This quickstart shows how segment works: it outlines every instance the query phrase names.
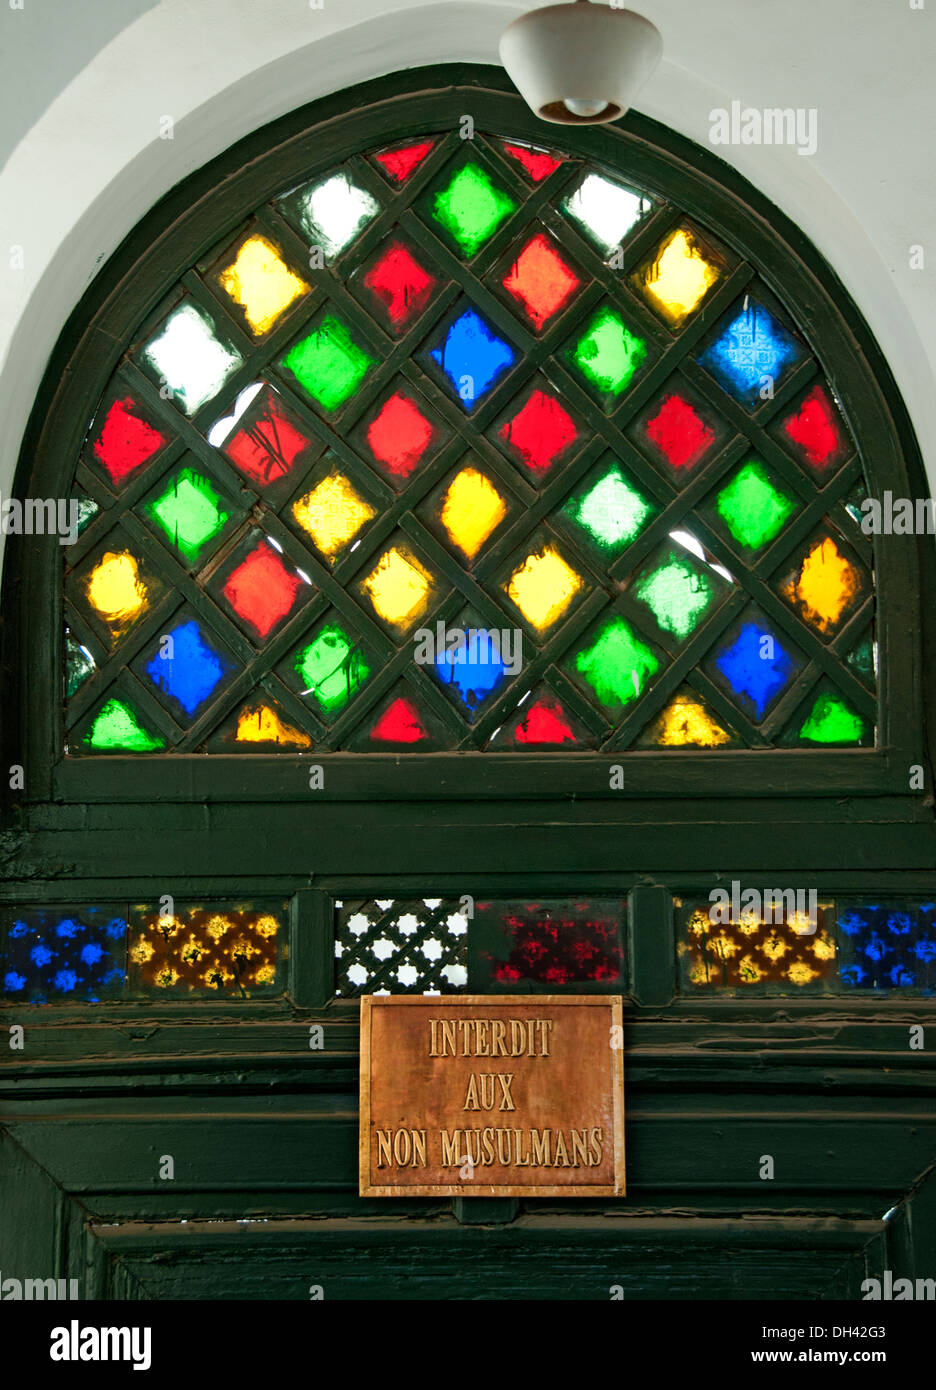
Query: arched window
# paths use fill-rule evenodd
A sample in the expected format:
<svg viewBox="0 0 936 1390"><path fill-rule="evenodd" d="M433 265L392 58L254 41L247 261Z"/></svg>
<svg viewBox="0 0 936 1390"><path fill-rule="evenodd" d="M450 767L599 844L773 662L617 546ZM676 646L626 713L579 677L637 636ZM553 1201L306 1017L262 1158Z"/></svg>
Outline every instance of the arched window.
<svg viewBox="0 0 936 1390"><path fill-rule="evenodd" d="M295 1022L323 1024L321 1132L338 1133L327 1088L352 1088L356 995L378 991L606 990L627 996L628 1050L654 1057L639 1083L677 1109L679 1087L714 1097L720 1135L747 1132L739 1093L768 1027L800 1054L781 1074L788 1092L813 1085L806 1055L853 1088L899 1006L899 1038L929 1014L936 964L930 761L924 738L921 539L862 530L865 499L923 495L921 463L898 391L861 316L831 269L786 217L716 158L636 114L614 128L547 130L491 70L416 71L321 102L243 143L174 191L129 238L78 307L47 372L18 474L18 498L74 498L78 537L67 547L13 536L5 580L8 763L24 767L5 889L2 977L8 999L62 1005L33 1045L79 1061L100 1055L100 1018L142 1018L145 1028L113 1029L107 1045L132 1071L151 1028L172 1017L153 1067L175 1070L200 1049L218 1054L220 1073L275 1063ZM637 1170L634 1184L682 1196L695 1184L753 1183L722 1144L698 1145L701 1178L659 1121L656 1171ZM822 1180L871 1212L886 1186L878 1170ZM314 1184L352 1189L343 1149L324 1146ZM924 1160L904 1139L892 1181L906 1190ZM832 1253L837 1262L866 1236L858 1221ZM304 1187L287 1149L278 1187ZM298 1090L310 1085L298 1062L277 1060ZM817 1215L845 1210L840 1192Z"/></svg>
<svg viewBox="0 0 936 1390"><path fill-rule="evenodd" d="M353 122L320 147L294 141L199 202L138 259L101 325L120 353L79 345L71 368L81 379L50 442L60 477L72 452L79 538L65 553L64 722L50 731L59 756L195 754L393 755L393 779L410 779L397 755L452 754L468 791L492 785L500 774L466 769L472 753L500 760L509 783L532 790L555 773L508 766L507 755L592 754L577 761L576 789L601 794L609 755L629 754L628 783L652 787L682 755L712 754L717 779L794 775L804 789L836 776L857 787L884 770L913 695L887 673L908 663L900 631L881 638L874 587L900 587L860 526L870 478L901 472L901 449L876 364L853 337L850 312L831 280L704 173L604 132L554 148L525 119L458 126L438 99L414 135L411 116L374 136ZM790 749L830 755L811 764L787 757Z"/></svg>

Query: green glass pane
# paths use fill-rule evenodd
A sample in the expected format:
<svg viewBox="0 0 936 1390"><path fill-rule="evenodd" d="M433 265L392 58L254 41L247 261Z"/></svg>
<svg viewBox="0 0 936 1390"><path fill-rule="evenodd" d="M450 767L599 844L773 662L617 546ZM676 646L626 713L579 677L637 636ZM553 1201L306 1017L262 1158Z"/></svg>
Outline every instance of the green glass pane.
<svg viewBox="0 0 936 1390"><path fill-rule="evenodd" d="M635 585L636 596L648 605L661 628L682 640L688 637L712 603L716 595L714 581L689 561L671 553L666 561Z"/></svg>
<svg viewBox="0 0 936 1390"><path fill-rule="evenodd" d="M456 173L445 189L435 195L432 206L432 214L458 246L465 258L473 256L515 209L516 203L512 198L494 184L484 169L473 163L469 163Z"/></svg>
<svg viewBox="0 0 936 1390"><path fill-rule="evenodd" d="M66 697L71 698L89 676L96 668L96 664L87 649L78 643L70 632L66 631L65 643L66 659Z"/></svg>
<svg viewBox="0 0 936 1390"><path fill-rule="evenodd" d="M564 514L583 528L600 547L607 549L620 549L634 541L654 512L653 506L631 485L615 465L583 495L572 498L563 509Z"/></svg>
<svg viewBox="0 0 936 1390"><path fill-rule="evenodd" d="M573 660L573 668L593 691L602 704L612 709L619 709L642 696L648 682L660 669L660 662L651 650L642 642L628 623L620 617L615 617L606 623L592 643L576 654Z"/></svg>
<svg viewBox="0 0 936 1390"><path fill-rule="evenodd" d="M302 693L313 694L326 712L333 716L348 703L370 674L370 668L360 649L340 627L332 625L326 627L297 655L294 668L305 688Z"/></svg>
<svg viewBox="0 0 936 1390"><path fill-rule="evenodd" d="M732 481L717 495L715 508L736 541L751 549L758 549L775 538L796 508L796 504L791 497L779 491L770 481L762 464L753 460L744 466Z"/></svg>
<svg viewBox="0 0 936 1390"><path fill-rule="evenodd" d="M98 750L137 752L151 752L165 747L165 739L149 732L143 727L130 707L121 700L112 698L101 708L83 742L88 746Z"/></svg>
<svg viewBox="0 0 936 1390"><path fill-rule="evenodd" d="M873 685L875 680L875 659L874 646L870 631L858 642L846 658L846 663L862 677L868 684Z"/></svg>
<svg viewBox="0 0 936 1390"><path fill-rule="evenodd" d="M100 510L99 505L90 497L82 493L74 493L72 500L77 503L78 510L77 517L77 530L80 535Z"/></svg>
<svg viewBox="0 0 936 1390"><path fill-rule="evenodd" d="M195 562L201 550L222 531L230 515L220 507L220 497L207 479L188 469L179 473L163 494L146 508L162 529L170 542L175 545L190 563Z"/></svg>
<svg viewBox="0 0 936 1390"><path fill-rule="evenodd" d="M326 316L315 330L290 350L283 360L283 364L312 398L328 411L337 409L356 393L368 372L375 364L373 359L354 342L346 326L334 316Z"/></svg>
<svg viewBox="0 0 936 1390"><path fill-rule="evenodd" d="M593 316L588 327L569 354L572 362L587 381L603 394L614 396L621 394L629 384L647 355L647 342L630 331L619 314L609 307L604 307Z"/></svg>
<svg viewBox="0 0 936 1390"><path fill-rule="evenodd" d="M823 744L857 743L863 737L865 729L864 721L850 709L840 697L830 694L822 694L817 698L807 719L800 729L800 738L810 742Z"/></svg>

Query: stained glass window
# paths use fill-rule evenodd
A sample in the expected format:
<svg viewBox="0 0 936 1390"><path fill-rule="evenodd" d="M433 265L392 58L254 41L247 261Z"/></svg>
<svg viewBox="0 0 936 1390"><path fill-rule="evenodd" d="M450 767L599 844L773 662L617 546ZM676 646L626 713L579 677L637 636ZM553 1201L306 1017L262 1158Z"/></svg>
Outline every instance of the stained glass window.
<svg viewBox="0 0 936 1390"><path fill-rule="evenodd" d="M622 990L628 987L624 943L627 909L621 899L474 900L470 899L344 899L335 904L335 994L342 997L386 993L449 994L474 988L542 991Z"/></svg>
<svg viewBox="0 0 936 1390"><path fill-rule="evenodd" d="M241 999L281 994L285 989L284 905L263 906L222 903L173 903L170 911L158 905L119 905L48 909L4 910L0 931L0 995L9 1000L35 1004L100 1002L142 998Z"/></svg>
<svg viewBox="0 0 936 1390"><path fill-rule="evenodd" d="M378 144L333 167L312 167L209 250L141 324L95 409L75 469L80 535L66 555L63 673L66 753L76 755L207 753L559 753L602 749L709 753L746 748L861 750L877 742L877 626L873 553L860 525L865 465L841 398L799 323L714 225L644 188L629 174L497 131L462 141L449 131Z"/></svg>
<svg viewBox="0 0 936 1390"><path fill-rule="evenodd" d="M749 995L856 994L897 989L908 995L931 996L936 988L936 903L906 897L838 898L813 891L741 890L739 884L731 901L676 900L681 925L678 949L681 989L692 994L702 991Z"/></svg>

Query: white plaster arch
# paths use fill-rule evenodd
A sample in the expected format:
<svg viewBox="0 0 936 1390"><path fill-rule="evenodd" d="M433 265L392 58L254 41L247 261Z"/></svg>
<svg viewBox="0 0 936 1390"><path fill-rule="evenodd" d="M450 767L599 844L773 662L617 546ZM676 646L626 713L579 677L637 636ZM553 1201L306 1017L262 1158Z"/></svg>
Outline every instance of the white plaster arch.
<svg viewBox="0 0 936 1390"><path fill-rule="evenodd" d="M0 494L9 496L23 432L46 363L67 317L102 263L165 191L249 132L319 96L395 70L447 61L497 62L497 37L509 21L532 5L476 0L321 0L175 0L162 0L109 43L56 98L18 146L0 175L0 253L10 262L0 286ZM871 324L903 393L934 483L936 467L936 296L931 269L911 270L909 249L921 244L936 267L936 190L929 147L936 100L931 82L936 46L933 12L887 0L792 0L782 6L763 0L715 0L691 7L682 0L633 0L663 31L666 57L640 99L639 109L701 144L708 143L710 110L738 100L747 105L817 108L820 147L810 159L789 148L721 147L717 150L797 222L825 255ZM159 139L160 117L174 118L174 139ZM21 246L23 266L8 251Z"/></svg>

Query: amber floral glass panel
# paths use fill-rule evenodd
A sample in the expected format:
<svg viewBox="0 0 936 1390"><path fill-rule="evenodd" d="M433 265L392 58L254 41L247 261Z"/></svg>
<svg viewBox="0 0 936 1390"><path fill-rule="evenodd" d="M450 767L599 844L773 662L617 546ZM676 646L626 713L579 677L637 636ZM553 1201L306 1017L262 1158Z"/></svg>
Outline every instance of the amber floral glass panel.
<svg viewBox="0 0 936 1390"><path fill-rule="evenodd" d="M838 985L837 947L833 905L803 891L738 890L732 903L728 890L713 903L694 901L680 904L682 923L678 951L682 987L690 991L708 989L722 992L790 994L836 992Z"/></svg>
<svg viewBox="0 0 936 1390"><path fill-rule="evenodd" d="M549 756L588 751L706 757L746 748L854 752L877 742L875 566L861 523L865 463L842 397L782 300L709 221L643 188L627 163L613 170L558 148L533 145L505 130L476 130L470 142L439 130L374 141L253 208L149 310L89 412L71 493L79 507L79 538L64 554L63 747L70 758L235 753L239 756L498 754Z"/></svg>
<svg viewBox="0 0 936 1390"><path fill-rule="evenodd" d="M138 907L132 915L128 941L129 992L167 997L183 996L241 998L281 992L284 986L280 968L280 920L277 914L240 908L181 907L171 914Z"/></svg>

